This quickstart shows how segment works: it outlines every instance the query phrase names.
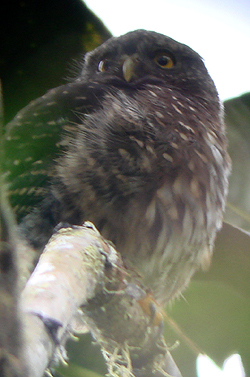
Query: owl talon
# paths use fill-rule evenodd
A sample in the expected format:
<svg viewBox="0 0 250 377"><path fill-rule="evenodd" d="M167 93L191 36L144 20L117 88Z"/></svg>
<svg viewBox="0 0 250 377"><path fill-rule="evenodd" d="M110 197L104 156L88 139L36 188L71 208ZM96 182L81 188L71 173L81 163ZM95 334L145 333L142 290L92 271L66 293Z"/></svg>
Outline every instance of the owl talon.
<svg viewBox="0 0 250 377"><path fill-rule="evenodd" d="M161 327L159 328L163 329L164 322L163 319L163 314L162 310L157 303L151 293L147 293L145 297L144 297L138 301L143 311L150 317L149 324L151 325Z"/></svg>

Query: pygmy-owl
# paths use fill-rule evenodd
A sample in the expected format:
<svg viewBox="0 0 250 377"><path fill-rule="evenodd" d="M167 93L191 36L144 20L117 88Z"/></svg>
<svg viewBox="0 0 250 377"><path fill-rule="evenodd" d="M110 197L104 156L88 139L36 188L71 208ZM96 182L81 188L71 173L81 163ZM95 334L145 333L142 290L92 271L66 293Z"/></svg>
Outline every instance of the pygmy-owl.
<svg viewBox="0 0 250 377"><path fill-rule="evenodd" d="M12 202L21 221L20 228L22 234L34 248L42 249L51 235L55 226L61 221L80 225L86 220L92 221L106 239L111 240L122 255L140 274L160 302L165 302L180 294L198 267L204 266L209 262L216 233L221 226L227 191L230 162L227 153L223 113L216 89L199 55L190 48L158 33L142 30L137 30L116 38L112 38L85 56L80 74L73 80L65 85L53 89L21 110L7 128L5 147L7 152L6 165Z"/></svg>

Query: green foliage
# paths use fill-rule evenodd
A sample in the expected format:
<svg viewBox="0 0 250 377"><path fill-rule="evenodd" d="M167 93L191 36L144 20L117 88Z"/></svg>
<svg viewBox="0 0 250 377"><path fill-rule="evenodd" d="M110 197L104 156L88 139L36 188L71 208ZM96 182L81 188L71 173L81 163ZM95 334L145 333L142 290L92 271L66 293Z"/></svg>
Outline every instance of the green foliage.
<svg viewBox="0 0 250 377"><path fill-rule="evenodd" d="M70 376L79 377L103 377L103 376L94 372L90 370L79 366L72 363L70 363L70 365L66 368L61 368L59 374L62 377L72 377Z"/></svg>
<svg viewBox="0 0 250 377"><path fill-rule="evenodd" d="M3 16L0 25L1 44L0 57L0 75L3 85L5 112L5 121L12 119L16 113L33 99L40 97L49 89L67 83L65 79L73 74L77 67L72 68L74 61L83 56L86 51L91 50L111 36L109 32L103 24L85 5L82 0L41 0L37 1L29 0L22 1L16 0L11 1L3 0L0 6L0 12Z"/></svg>
<svg viewBox="0 0 250 377"><path fill-rule="evenodd" d="M180 300L167 310L171 316L181 327L184 333L205 353L221 366L225 358L234 353L240 353L247 376L250 371L250 353L249 349L250 329L250 257L249 251L250 241L249 235L225 223L223 228L217 239L213 262L209 272L198 272L184 295L185 300ZM172 353L179 367L185 372L184 376L190 377L195 375L194 368L196 355L188 350L183 340L174 333L169 334L166 329L166 339L179 339L181 343Z"/></svg>

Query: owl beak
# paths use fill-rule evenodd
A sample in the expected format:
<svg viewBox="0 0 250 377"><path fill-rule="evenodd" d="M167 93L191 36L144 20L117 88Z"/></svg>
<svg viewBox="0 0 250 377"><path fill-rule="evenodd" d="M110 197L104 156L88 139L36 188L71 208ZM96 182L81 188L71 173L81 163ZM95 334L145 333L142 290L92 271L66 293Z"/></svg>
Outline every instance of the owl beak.
<svg viewBox="0 0 250 377"><path fill-rule="evenodd" d="M131 56L126 56L122 66L122 70L124 79L128 82L130 82L132 78L136 77L137 76L135 70L136 72L136 68L138 65L139 60L138 58L138 54L135 54Z"/></svg>

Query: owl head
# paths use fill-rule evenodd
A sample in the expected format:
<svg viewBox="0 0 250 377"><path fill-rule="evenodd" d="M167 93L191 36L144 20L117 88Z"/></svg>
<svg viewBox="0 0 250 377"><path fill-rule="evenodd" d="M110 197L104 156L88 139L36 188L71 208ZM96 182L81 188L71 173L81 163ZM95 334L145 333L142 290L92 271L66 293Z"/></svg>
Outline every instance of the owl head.
<svg viewBox="0 0 250 377"><path fill-rule="evenodd" d="M208 73L201 57L193 50L189 47L174 40L166 36L155 32L143 30L135 30L119 37L113 37L91 52L86 55L81 77L82 78L89 81L105 83L119 87L125 87L133 89L145 88L145 84L163 85L182 92L186 91L189 97L191 95L218 102L218 95L214 84Z"/></svg>

